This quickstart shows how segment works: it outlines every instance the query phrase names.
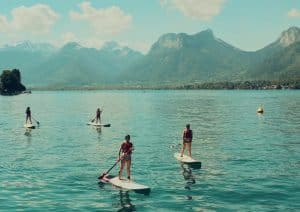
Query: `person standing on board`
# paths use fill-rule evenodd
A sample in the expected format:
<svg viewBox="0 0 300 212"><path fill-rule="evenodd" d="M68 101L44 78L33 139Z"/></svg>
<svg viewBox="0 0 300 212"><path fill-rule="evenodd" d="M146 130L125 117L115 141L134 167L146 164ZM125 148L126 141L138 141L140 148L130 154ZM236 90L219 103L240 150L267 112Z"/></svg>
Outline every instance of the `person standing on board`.
<svg viewBox="0 0 300 212"><path fill-rule="evenodd" d="M191 129L190 128L190 124L188 124L187 123L186 128L183 132L183 146L181 152L181 156L182 158L186 147L186 145L188 149L188 153L190 157L192 157L191 150L191 145L193 137L193 133Z"/></svg>
<svg viewBox="0 0 300 212"><path fill-rule="evenodd" d="M121 179L123 168L124 170L125 163L126 165L128 180L130 180L130 174L131 160L131 156L133 149L134 151L133 145L130 141L130 135L126 135L125 137L125 141L122 144L119 151L119 160L121 160L121 164L119 172L119 179Z"/></svg>
<svg viewBox="0 0 300 212"><path fill-rule="evenodd" d="M31 116L31 112L30 107L27 107L26 112L26 125L28 121L29 118L30 124L32 124Z"/></svg>
<svg viewBox="0 0 300 212"><path fill-rule="evenodd" d="M99 107L96 112L96 116L95 121L97 123L101 123L101 117L102 109L101 111Z"/></svg>

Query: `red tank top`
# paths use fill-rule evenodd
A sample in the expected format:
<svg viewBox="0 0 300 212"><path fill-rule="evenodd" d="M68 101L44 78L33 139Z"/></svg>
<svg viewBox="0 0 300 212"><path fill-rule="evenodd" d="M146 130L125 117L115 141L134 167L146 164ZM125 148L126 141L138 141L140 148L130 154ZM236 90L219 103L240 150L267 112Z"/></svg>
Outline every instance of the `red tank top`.
<svg viewBox="0 0 300 212"><path fill-rule="evenodd" d="M192 137L192 130L185 130L184 133L184 138L186 138L191 139Z"/></svg>
<svg viewBox="0 0 300 212"><path fill-rule="evenodd" d="M126 143L128 142L124 142L121 147L122 153L131 154L132 152L130 148L132 148L133 144L130 142Z"/></svg>

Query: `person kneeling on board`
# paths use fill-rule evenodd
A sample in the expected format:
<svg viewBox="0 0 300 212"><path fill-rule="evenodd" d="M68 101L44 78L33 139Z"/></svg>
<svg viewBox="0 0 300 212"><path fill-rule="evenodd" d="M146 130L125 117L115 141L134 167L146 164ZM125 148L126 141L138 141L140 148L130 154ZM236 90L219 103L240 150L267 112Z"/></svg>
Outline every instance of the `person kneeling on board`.
<svg viewBox="0 0 300 212"><path fill-rule="evenodd" d="M132 151L134 150L133 145L130 141L130 135L126 135L125 137L125 141L122 144L119 151L119 160L121 160L121 164L119 172L119 179L121 179L123 168L124 170L125 163L126 165L128 180L130 180L130 175L131 157Z"/></svg>
<svg viewBox="0 0 300 212"><path fill-rule="evenodd" d="M190 157L192 157L191 150L191 146L193 137L193 133L191 129L190 128L190 124L188 124L187 123L186 128L183 132L183 146L181 152L181 156L182 158L186 147L187 146L188 148L188 152Z"/></svg>

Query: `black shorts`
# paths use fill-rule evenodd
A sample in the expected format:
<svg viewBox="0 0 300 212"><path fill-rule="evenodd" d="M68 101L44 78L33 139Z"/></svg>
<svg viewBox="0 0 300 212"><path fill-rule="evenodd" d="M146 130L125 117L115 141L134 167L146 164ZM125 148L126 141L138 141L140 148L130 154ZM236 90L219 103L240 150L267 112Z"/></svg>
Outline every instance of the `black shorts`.
<svg viewBox="0 0 300 212"><path fill-rule="evenodd" d="M185 138L184 140L183 138L183 143L191 143L192 141L193 140L189 138Z"/></svg>

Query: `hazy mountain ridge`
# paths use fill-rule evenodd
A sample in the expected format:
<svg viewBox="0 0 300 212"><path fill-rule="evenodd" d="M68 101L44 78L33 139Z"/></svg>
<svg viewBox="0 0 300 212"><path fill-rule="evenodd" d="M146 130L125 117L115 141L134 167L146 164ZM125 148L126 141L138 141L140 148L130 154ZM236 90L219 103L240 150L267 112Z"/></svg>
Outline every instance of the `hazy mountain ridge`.
<svg viewBox="0 0 300 212"><path fill-rule="evenodd" d="M115 81L115 77L120 73L121 69L143 56L142 54L127 47L123 47L114 42L110 42L101 49L90 48L84 47L77 43L73 42L68 43L60 48L55 48L54 46L40 43L35 44L28 41L14 45L7 45L1 48L0 49L0 68L5 69L11 69L20 67L23 74L24 81L27 85L32 86L67 85L65 86L88 85L94 85L100 83L111 83Z"/></svg>
<svg viewBox="0 0 300 212"><path fill-rule="evenodd" d="M153 44L148 54L137 63L132 65L129 69L123 72L123 78L129 81L151 82L165 82L169 81L180 82L201 82L228 81L260 79L278 79L278 72L283 70L273 69L261 75L262 67L267 67L265 64L267 60L279 60L274 55L280 52L280 56L288 52L296 50L288 48L300 39L300 29L296 27L292 27L281 33L280 37L274 42L259 50L251 52L244 51L237 48L214 36L212 31L208 30L192 35L188 35L184 33L177 34L173 33L162 35L157 42ZM299 67L297 62L293 66L295 72L299 71ZM285 74L286 77L293 77L293 74ZM284 65L289 66L287 59ZM299 52L293 52L298 56ZM286 68L281 65L281 69Z"/></svg>
<svg viewBox="0 0 300 212"><path fill-rule="evenodd" d="M203 81L226 80L231 80L235 78L239 78L239 75L247 70L251 63L252 59L255 55L251 52L245 52L215 37L210 29L193 35L188 35L183 33L177 34L172 33L161 36L156 43L154 43L147 55L123 73L125 78L129 80L148 81L149 79L155 81L182 80L183 82L190 81Z"/></svg>
<svg viewBox="0 0 300 212"><path fill-rule="evenodd" d="M248 77L252 79L268 80L272 75L272 79L276 80L287 79L300 79L300 41L288 45L288 46L283 49L278 51L271 56L267 58L262 62L252 67L248 72Z"/></svg>
<svg viewBox="0 0 300 212"><path fill-rule="evenodd" d="M152 46L148 53L144 55L127 47L120 46L117 42L108 42L100 49L84 47L75 42L67 43L61 49L45 43L38 43L34 44L28 41L11 45L7 45L0 48L0 70L17 68L21 70L25 85L33 86L75 86L123 83L142 83L155 84L163 82L185 83L194 82L205 82L267 79L271 80L280 77L291 78L299 75L299 60L298 41L300 41L300 28L292 27L281 33L279 38L262 49L251 52L244 51L229 44L219 38L215 37L212 30L207 30L191 35L184 33L168 33L161 36Z"/></svg>

